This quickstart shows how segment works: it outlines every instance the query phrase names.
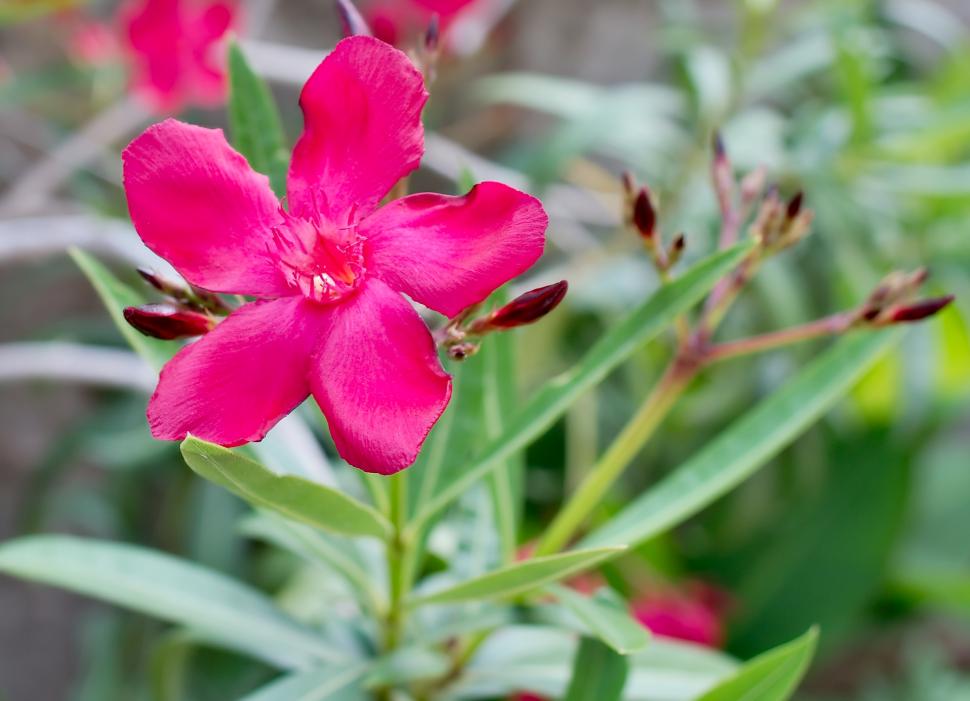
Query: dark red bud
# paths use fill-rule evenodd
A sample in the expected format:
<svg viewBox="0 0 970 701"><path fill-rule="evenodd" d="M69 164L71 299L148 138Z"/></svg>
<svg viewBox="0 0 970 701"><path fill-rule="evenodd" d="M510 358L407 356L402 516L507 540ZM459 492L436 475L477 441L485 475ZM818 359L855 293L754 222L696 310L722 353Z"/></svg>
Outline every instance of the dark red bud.
<svg viewBox="0 0 970 701"><path fill-rule="evenodd" d="M685 249L686 245L686 241L684 233L679 233L675 238L672 244L672 251L680 253Z"/></svg>
<svg viewBox="0 0 970 701"><path fill-rule="evenodd" d="M342 30L345 37L358 35L363 36L372 36L371 30L361 14L351 0L335 0L336 7L341 20Z"/></svg>
<svg viewBox="0 0 970 701"><path fill-rule="evenodd" d="M798 216L802 207L804 196L804 192L799 191L792 197L787 206L786 215L789 220L793 219Z"/></svg>
<svg viewBox="0 0 970 701"><path fill-rule="evenodd" d="M653 206L648 188L642 187L639 191L634 202L633 215L633 222L642 237L646 239L650 239L654 236L656 224L656 212Z"/></svg>
<svg viewBox="0 0 970 701"><path fill-rule="evenodd" d="M429 52L433 53L437 51L440 39L440 19L438 13L433 13L431 17L425 34L424 41L425 49Z"/></svg>
<svg viewBox="0 0 970 701"><path fill-rule="evenodd" d="M124 309L124 317L128 324L146 336L167 340L203 335L212 329L215 324L212 318L204 314L170 304L147 304L137 307L128 307Z"/></svg>
<svg viewBox="0 0 970 701"><path fill-rule="evenodd" d="M565 279L557 283L534 289L524 293L509 303L485 317L480 326L477 322L469 329L475 332L493 329L508 329L533 323L549 313L558 306L565 296L569 286Z"/></svg>
<svg viewBox="0 0 970 701"><path fill-rule="evenodd" d="M888 319L890 323L906 323L919 321L925 319L934 315L955 300L953 295L947 295L942 297L923 300L907 305L895 307L888 313Z"/></svg>

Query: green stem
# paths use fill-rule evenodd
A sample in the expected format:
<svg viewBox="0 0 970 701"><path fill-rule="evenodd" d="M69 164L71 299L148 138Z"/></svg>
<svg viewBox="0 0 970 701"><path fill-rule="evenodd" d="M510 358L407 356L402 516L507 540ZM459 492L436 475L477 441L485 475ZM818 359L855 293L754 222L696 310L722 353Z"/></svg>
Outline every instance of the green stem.
<svg viewBox="0 0 970 701"><path fill-rule="evenodd" d="M599 461L586 476L575 493L556 517L541 539L535 551L535 556L554 554L564 547L587 518L599 504L601 500L652 435L682 392L694 377L698 368L697 364L686 360L683 355L678 355L640 408L605 452Z"/></svg>
<svg viewBox="0 0 970 701"><path fill-rule="evenodd" d="M387 651L395 649L401 641L406 613L405 602L410 586L410 540L405 536L408 504L406 473L400 472L388 478L389 487L390 517L393 528L393 534L387 545L389 588L390 595L385 634L385 647Z"/></svg>

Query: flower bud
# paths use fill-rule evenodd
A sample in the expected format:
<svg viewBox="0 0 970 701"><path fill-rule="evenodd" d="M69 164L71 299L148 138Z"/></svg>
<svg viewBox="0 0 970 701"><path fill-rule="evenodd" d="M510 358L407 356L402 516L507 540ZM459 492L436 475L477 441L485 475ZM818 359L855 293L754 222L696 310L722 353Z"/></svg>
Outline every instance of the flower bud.
<svg viewBox="0 0 970 701"><path fill-rule="evenodd" d="M787 206L786 213L786 218L791 221L797 217L801 210L804 198L804 194L803 191L798 191L790 200Z"/></svg>
<svg viewBox="0 0 970 701"><path fill-rule="evenodd" d="M429 21L424 37L424 48L426 52L433 54L437 52L439 48L440 38L440 19L438 13L433 13Z"/></svg>
<svg viewBox="0 0 970 701"><path fill-rule="evenodd" d="M464 342L449 346L447 349L447 353L450 358L454 360L461 361L466 359L477 353L480 347L478 344Z"/></svg>
<svg viewBox="0 0 970 701"><path fill-rule="evenodd" d="M135 269L139 275L151 286L164 294L179 300L187 299L189 295L189 290L186 286L168 279L158 274L152 269L144 267L139 267Z"/></svg>
<svg viewBox="0 0 970 701"><path fill-rule="evenodd" d="M953 294L935 298L921 300L911 304L897 306L888 310L885 316L887 323L911 323L931 317L950 304L955 298Z"/></svg>
<svg viewBox="0 0 970 701"><path fill-rule="evenodd" d="M666 259L665 268L668 270L677 264L682 256L686 246L686 241L684 233L678 233L669 246L666 253Z"/></svg>
<svg viewBox="0 0 970 701"><path fill-rule="evenodd" d="M554 284L534 289L523 294L502 307L481 318L474 321L468 328L468 332L474 334L481 334L496 330L508 329L533 323L546 315L556 308L565 296L568 289L568 282L564 280Z"/></svg>
<svg viewBox="0 0 970 701"><path fill-rule="evenodd" d="M654 238L657 218L656 211L651 200L650 190L645 186L640 188L634 201L632 217L633 224L643 238L649 240Z"/></svg>
<svg viewBox="0 0 970 701"><path fill-rule="evenodd" d="M215 320L206 314L170 304L148 304L136 307L128 307L124 309L124 317L128 324L146 336L167 340L203 335L215 327Z"/></svg>
<svg viewBox="0 0 970 701"><path fill-rule="evenodd" d="M340 17L343 34L346 37L357 35L366 36L373 36L372 31L363 17L351 0L335 0L336 8Z"/></svg>

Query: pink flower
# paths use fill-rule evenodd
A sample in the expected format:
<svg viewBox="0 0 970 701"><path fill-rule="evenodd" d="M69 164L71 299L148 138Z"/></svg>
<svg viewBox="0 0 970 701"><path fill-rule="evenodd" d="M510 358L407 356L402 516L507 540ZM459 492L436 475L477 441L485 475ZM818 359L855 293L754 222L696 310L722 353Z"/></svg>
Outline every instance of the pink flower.
<svg viewBox="0 0 970 701"><path fill-rule="evenodd" d="M412 41L426 29L434 13L438 15L442 31L446 30L466 8L479 0L375 0L366 5L364 15L375 36L388 43L400 46Z"/></svg>
<svg viewBox="0 0 970 701"><path fill-rule="evenodd" d="M417 194L377 207L393 185L417 167L424 149L420 115L427 98L421 75L403 53L373 38L357 36L342 40L308 80L300 98L306 127L294 150L287 183L289 212L281 208L264 175L256 174L220 133L168 119L135 139L123 153L125 185L132 221L146 245L175 266L189 282L206 290L255 296L197 342L187 345L165 366L147 412L153 436L178 441L188 433L229 447L261 439L274 424L312 393L326 417L338 451L348 462L366 471L390 474L409 465L451 396L451 379L441 368L429 330L402 294L451 317L530 267L542 254L547 217L538 200L499 183L481 183L463 197Z"/></svg>
<svg viewBox="0 0 970 701"><path fill-rule="evenodd" d="M716 649L723 645L724 633L723 617L728 604L726 596L723 592L707 584L696 582L679 591L666 591L653 593L642 597L631 605L633 615L643 625L656 635L695 643Z"/></svg>
<svg viewBox="0 0 970 701"><path fill-rule="evenodd" d="M154 109L163 113L175 112L186 104L217 106L225 99L226 86L222 39L236 22L237 9L234 0L130 0L118 14L132 66L131 88Z"/></svg>

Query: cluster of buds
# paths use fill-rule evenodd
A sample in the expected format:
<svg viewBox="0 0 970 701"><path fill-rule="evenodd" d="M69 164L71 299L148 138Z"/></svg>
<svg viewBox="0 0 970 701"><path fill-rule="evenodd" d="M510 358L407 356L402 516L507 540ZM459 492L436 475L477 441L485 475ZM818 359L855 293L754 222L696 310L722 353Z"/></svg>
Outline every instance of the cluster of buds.
<svg viewBox="0 0 970 701"><path fill-rule="evenodd" d="M786 202L780 198L777 188L772 187L764 198L751 228L752 235L765 252L777 253L798 243L809 233L814 216L813 210L803 207L804 196L801 190Z"/></svg>
<svg viewBox="0 0 970 701"><path fill-rule="evenodd" d="M164 302L124 308L124 317L127 323L144 335L165 340L171 340L203 335L214 328L220 319L232 311L218 295L189 285L184 285L169 280L146 268L139 268L138 272L146 282L167 297Z"/></svg>
<svg viewBox="0 0 970 701"><path fill-rule="evenodd" d="M682 256L686 245L685 234L679 233L667 246L663 241L658 228L658 210L652 194L647 186L638 184L632 173L627 172L622 175L622 181L625 200L626 222L640 237L649 253L658 272L665 277Z"/></svg>
<svg viewBox="0 0 970 701"><path fill-rule="evenodd" d="M480 317L472 318L479 309L478 305L470 307L453 319L436 333L438 343L452 359L463 360L475 354L479 348L479 339L490 333L532 324L547 315L559 305L568 291L568 282L563 280L556 283L531 290L520 295L507 304Z"/></svg>
<svg viewBox="0 0 970 701"><path fill-rule="evenodd" d="M917 300L916 295L928 276L927 268L920 268L910 273L896 271L884 278L854 315L853 324L859 326L869 326L878 327L901 323L909 323L919 321L934 315L954 300L953 295Z"/></svg>

